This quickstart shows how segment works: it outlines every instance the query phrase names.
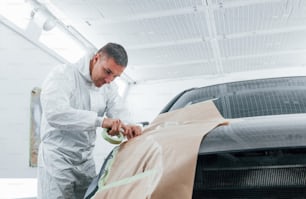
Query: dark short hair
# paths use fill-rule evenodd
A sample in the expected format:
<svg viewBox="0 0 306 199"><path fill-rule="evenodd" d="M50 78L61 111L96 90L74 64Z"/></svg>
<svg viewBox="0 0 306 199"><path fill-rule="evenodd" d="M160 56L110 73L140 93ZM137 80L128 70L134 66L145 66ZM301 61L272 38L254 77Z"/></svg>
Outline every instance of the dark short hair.
<svg viewBox="0 0 306 199"><path fill-rule="evenodd" d="M121 66L126 67L128 62L128 58L127 53L123 46L119 45L121 44L112 43L108 43L97 51L101 54L106 54L110 57L113 58L116 63L116 64L121 65Z"/></svg>

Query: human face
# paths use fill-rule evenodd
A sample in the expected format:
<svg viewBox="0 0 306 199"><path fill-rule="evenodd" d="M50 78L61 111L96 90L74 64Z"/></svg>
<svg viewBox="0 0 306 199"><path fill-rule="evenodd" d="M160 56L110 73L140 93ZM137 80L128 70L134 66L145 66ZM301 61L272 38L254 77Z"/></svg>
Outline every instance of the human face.
<svg viewBox="0 0 306 199"><path fill-rule="evenodd" d="M100 87L111 82L117 77L121 75L125 68L125 67L122 66L117 64L116 63L113 58L106 56L107 55L96 54L91 61L90 66L91 78L96 87Z"/></svg>

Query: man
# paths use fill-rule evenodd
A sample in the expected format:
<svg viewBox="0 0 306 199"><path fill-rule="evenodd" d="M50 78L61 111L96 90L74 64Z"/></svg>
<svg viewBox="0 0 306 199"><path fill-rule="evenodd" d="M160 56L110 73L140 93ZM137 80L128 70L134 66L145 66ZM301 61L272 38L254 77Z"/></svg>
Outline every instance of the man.
<svg viewBox="0 0 306 199"><path fill-rule="evenodd" d="M127 53L121 45L113 43L108 43L97 52L94 56L82 58L78 63L70 65L64 65L54 68L43 84L41 96L42 113L41 132L41 142L39 150L38 165L38 198L43 199L56 198L75 199L83 197L89 184L96 174L95 166L93 156L93 148L95 143L96 133L96 128L101 127L110 129L108 133L115 136L122 128L126 137L130 139L142 133L140 127L128 123L129 115L115 89L115 84L110 83L116 78L121 75L127 65Z"/></svg>

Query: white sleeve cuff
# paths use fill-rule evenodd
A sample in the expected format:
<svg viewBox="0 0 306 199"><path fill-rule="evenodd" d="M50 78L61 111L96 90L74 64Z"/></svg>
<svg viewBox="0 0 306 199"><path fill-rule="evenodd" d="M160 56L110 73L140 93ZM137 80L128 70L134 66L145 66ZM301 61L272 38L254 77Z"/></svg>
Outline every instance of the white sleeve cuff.
<svg viewBox="0 0 306 199"><path fill-rule="evenodd" d="M102 129L102 125L104 118L102 117L97 117L95 125L97 126L95 127L101 127Z"/></svg>

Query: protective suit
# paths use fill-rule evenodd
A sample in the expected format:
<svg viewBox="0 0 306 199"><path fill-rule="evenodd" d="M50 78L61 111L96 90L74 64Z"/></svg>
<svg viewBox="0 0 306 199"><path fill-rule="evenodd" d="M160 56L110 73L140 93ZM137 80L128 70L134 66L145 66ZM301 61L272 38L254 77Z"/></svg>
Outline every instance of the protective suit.
<svg viewBox="0 0 306 199"><path fill-rule="evenodd" d="M67 198L71 199L78 198L83 198L85 192L92 179L96 174L95 165L93 157L93 149L95 144L96 134L96 128L102 126L104 114L108 117L113 118L119 118L129 124L130 113L125 108L122 100L118 94L116 86L113 82L109 84L104 85L100 88L95 87L91 80L89 69L89 64L91 56L86 56L75 64L67 65L61 65L53 69L43 84L41 96L41 104L43 109L41 127L41 142L39 150L38 165L38 198L44 199L53 198Z"/></svg>

